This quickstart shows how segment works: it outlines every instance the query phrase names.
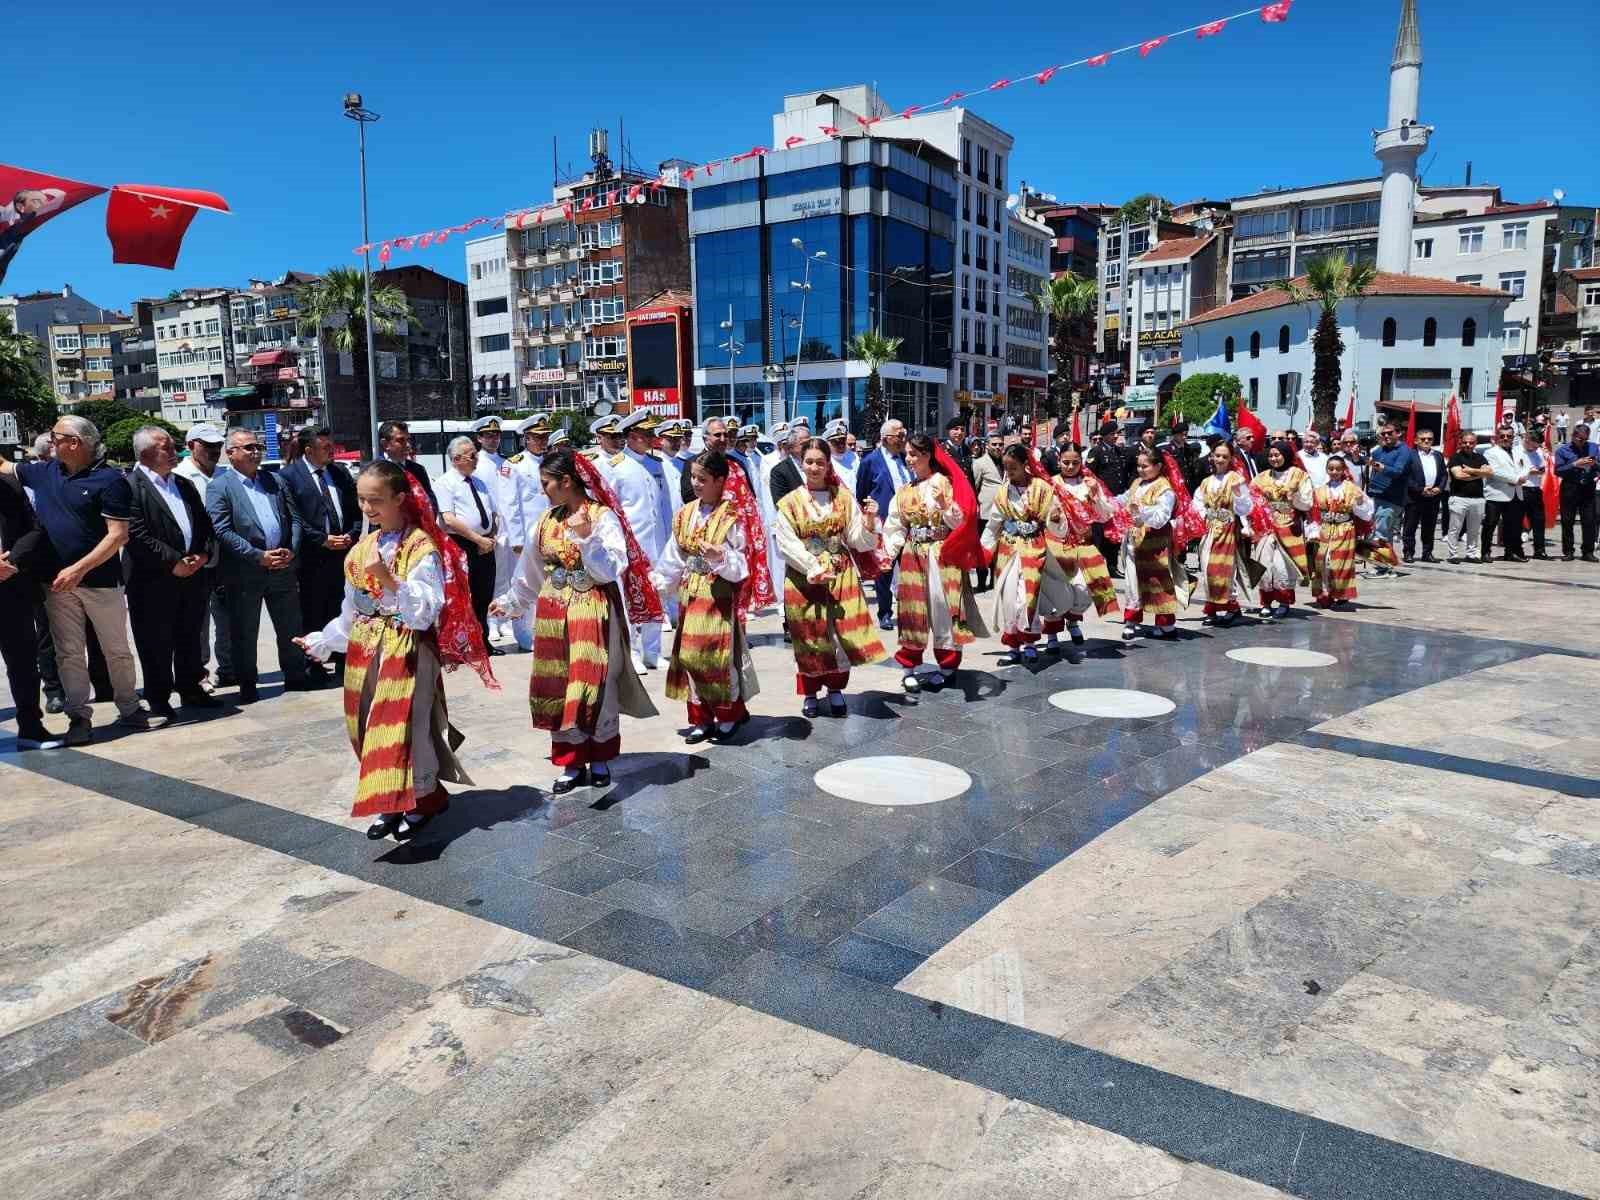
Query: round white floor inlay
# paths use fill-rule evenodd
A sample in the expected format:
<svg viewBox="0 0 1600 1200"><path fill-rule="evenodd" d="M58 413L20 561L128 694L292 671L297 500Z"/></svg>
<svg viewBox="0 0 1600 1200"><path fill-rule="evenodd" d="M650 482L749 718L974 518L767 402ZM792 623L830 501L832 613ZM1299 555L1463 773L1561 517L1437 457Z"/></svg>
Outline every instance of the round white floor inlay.
<svg viewBox="0 0 1600 1200"><path fill-rule="evenodd" d="M1118 689L1073 689L1054 693L1048 697L1051 705L1063 710L1089 716L1124 718L1144 718L1162 716L1175 710L1176 706L1174 702L1160 695L1138 691Z"/></svg>
<svg viewBox="0 0 1600 1200"><path fill-rule="evenodd" d="M1319 652L1283 647L1256 646L1233 649L1226 652L1226 657L1235 661L1256 665L1272 667L1305 668L1323 667L1336 664L1338 658Z"/></svg>
<svg viewBox="0 0 1600 1200"><path fill-rule="evenodd" d="M838 797L862 803L884 806L907 806L928 804L959 796L971 786L971 777L958 767L932 760L906 756L873 756L846 760L829 765L816 772L813 780L820 789Z"/></svg>

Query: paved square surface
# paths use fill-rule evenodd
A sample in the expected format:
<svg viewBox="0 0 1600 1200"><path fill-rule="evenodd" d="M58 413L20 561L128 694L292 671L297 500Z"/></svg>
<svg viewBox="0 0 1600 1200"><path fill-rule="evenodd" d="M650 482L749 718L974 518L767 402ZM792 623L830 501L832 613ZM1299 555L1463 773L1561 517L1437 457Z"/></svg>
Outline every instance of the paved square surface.
<svg viewBox="0 0 1600 1200"><path fill-rule="evenodd" d="M627 722L613 789L551 797L546 739L527 728L527 655L496 659L502 693L451 677L450 706L475 781L415 844L369 843L347 813L356 775L335 693L276 695L252 707L75 751L13 753L0 733L0 1131L0 1194L22 1197L146 1194L447 1196L1451 1197L1600 1196L1600 664L1587 643L1600 575L1579 563L1417 570L1364 588L1358 612L1211 631L1186 618L1176 644L1121 643L1113 626L1091 620L1086 651L1007 668L981 643L952 687L907 699L891 667L857 672L847 718L802 720L775 618L752 627L764 689L735 745L685 747L659 671L647 680L664 716ZM1151 716L1119 716L1116 696L1085 691L1142 693ZM961 786L965 792L920 804L919 788Z"/></svg>

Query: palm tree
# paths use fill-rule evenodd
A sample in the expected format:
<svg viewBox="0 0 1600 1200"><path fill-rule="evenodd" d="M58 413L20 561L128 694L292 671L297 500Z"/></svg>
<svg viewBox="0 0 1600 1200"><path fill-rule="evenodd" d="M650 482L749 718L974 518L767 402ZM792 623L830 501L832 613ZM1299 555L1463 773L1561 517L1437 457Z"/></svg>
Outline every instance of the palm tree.
<svg viewBox="0 0 1600 1200"><path fill-rule="evenodd" d="M867 427L864 433L867 441L876 441L879 429L888 416L879 370L883 366L896 360L904 338L883 335L879 330L869 330L856 335L849 344L847 351L849 357L866 363L869 369L867 385Z"/></svg>
<svg viewBox="0 0 1600 1200"><path fill-rule="evenodd" d="M296 288L296 297L300 311L299 326L303 331L318 336L326 329L329 341L338 352L351 355L358 394L364 398L368 392L368 366L365 353L365 293L363 272L347 265L330 268L318 281ZM396 332L400 322L414 317L406 295L397 285L374 286L371 293L374 333L389 336ZM369 430L364 440L369 453L376 458L376 430ZM331 418L331 397L323 397L329 405Z"/></svg>
<svg viewBox="0 0 1600 1200"><path fill-rule="evenodd" d="M1342 381L1341 359L1344 348L1338 322L1338 306L1342 300L1363 295L1375 280L1377 268L1367 263L1350 264L1342 255L1337 254L1310 261L1305 278L1274 282L1273 287L1288 294L1295 302L1320 305L1320 312L1313 337L1314 369L1312 384L1313 423L1325 438L1331 438Z"/></svg>
<svg viewBox="0 0 1600 1200"><path fill-rule="evenodd" d="M1073 380L1072 361L1075 354L1092 352L1094 322L1099 288L1094 280L1077 277L1071 270L1047 281L1031 299L1036 311L1047 314L1051 321L1051 352L1055 368L1053 384L1058 417L1066 414L1071 397Z"/></svg>

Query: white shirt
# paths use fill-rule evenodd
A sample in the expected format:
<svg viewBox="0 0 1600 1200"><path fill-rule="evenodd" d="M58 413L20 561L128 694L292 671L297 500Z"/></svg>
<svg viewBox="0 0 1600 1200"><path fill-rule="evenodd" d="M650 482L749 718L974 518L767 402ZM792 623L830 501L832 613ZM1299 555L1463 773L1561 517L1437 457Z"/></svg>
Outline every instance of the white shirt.
<svg viewBox="0 0 1600 1200"><path fill-rule="evenodd" d="M1425 452L1419 451L1418 454L1421 464L1425 487L1431 488L1437 486L1438 465L1433 452Z"/></svg>
<svg viewBox="0 0 1600 1200"><path fill-rule="evenodd" d="M509 547L519 547L525 544L526 535L522 517L522 502L525 496L526 477L512 468L506 459L495 453L480 450L474 474L484 484L496 502L494 510L502 516L496 539ZM467 502L471 505L471 497L467 496Z"/></svg>
<svg viewBox="0 0 1600 1200"><path fill-rule="evenodd" d="M187 507L180 492L172 481L163 477L141 463L138 468L156 488L172 514L182 533L184 553L187 553L193 537L193 527Z"/></svg>
<svg viewBox="0 0 1600 1200"><path fill-rule="evenodd" d="M307 468L310 472L313 484L320 491L325 491L326 497L332 510L335 527L343 529L344 518L338 492L331 477L332 463L317 469L307 462Z"/></svg>
<svg viewBox="0 0 1600 1200"><path fill-rule="evenodd" d="M202 504L206 501L209 483L214 476L209 476L202 471L192 457L188 457L181 460L174 468L174 473L182 475L190 480L195 486ZM213 471L220 470L220 466Z"/></svg>
<svg viewBox="0 0 1600 1200"><path fill-rule="evenodd" d="M265 549L270 550L285 547L284 533L277 505L277 494L268 492L262 483L259 472L251 477L238 472L239 477L267 543Z"/></svg>
<svg viewBox="0 0 1600 1200"><path fill-rule="evenodd" d="M1327 466L1327 456L1324 452L1314 454L1302 449L1300 456L1304 469L1315 487L1326 486L1328 477Z"/></svg>
<svg viewBox="0 0 1600 1200"><path fill-rule="evenodd" d="M435 481L435 491L441 514L452 513L476 534L487 534L494 526L498 510L493 492L479 476L464 476L453 466ZM473 498L475 492L489 520L486 525Z"/></svg>

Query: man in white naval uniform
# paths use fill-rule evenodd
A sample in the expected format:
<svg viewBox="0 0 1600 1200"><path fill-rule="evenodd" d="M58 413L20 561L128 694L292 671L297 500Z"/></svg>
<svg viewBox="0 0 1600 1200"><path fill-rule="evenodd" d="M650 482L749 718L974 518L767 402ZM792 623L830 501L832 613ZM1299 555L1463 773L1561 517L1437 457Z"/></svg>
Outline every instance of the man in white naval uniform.
<svg viewBox="0 0 1600 1200"><path fill-rule="evenodd" d="M847 449L849 433L846 422L842 419L836 419L823 428L821 437L829 443L834 471L851 494L855 495L857 471L856 467L857 457Z"/></svg>
<svg viewBox="0 0 1600 1200"><path fill-rule="evenodd" d="M636 466L648 482L649 489L635 499L631 484L624 486L622 471L618 468L616 488L637 541L652 565L659 561L672 532L673 507L667 489L666 468L653 448L657 422L653 414L640 410L623 417L618 427L626 439L625 461ZM654 669L659 665L662 624L648 622L634 631L634 649L647 669ZM675 619L671 597L663 597L669 619Z"/></svg>
<svg viewBox="0 0 1600 1200"><path fill-rule="evenodd" d="M539 413L524 419L515 429L522 439L524 449L510 458L507 463L520 478L519 504L525 542L536 537L539 522L549 505L538 473L553 429L550 413ZM526 652L532 649L532 607L511 621L511 629L518 646Z"/></svg>
<svg viewBox="0 0 1600 1200"><path fill-rule="evenodd" d="M494 498L497 510L503 517L502 527L497 531L495 553L495 595L500 595L507 586L522 552L525 536L521 510L522 480L500 453L501 429L498 418L491 416L474 422L473 431L479 452L474 475L483 482ZM491 631L502 637L506 635L505 623L490 620Z"/></svg>
<svg viewBox="0 0 1600 1200"><path fill-rule="evenodd" d="M581 452L593 461L608 485L614 486L614 465L626 457L623 452L624 438L619 428L622 417L617 414L609 414L594 420L589 429L597 445Z"/></svg>
<svg viewBox="0 0 1600 1200"><path fill-rule="evenodd" d="M689 436L692 426L688 419L671 419L661 424L657 432L661 438L668 493L671 500L674 515L685 502L685 479L695 456L689 445Z"/></svg>

